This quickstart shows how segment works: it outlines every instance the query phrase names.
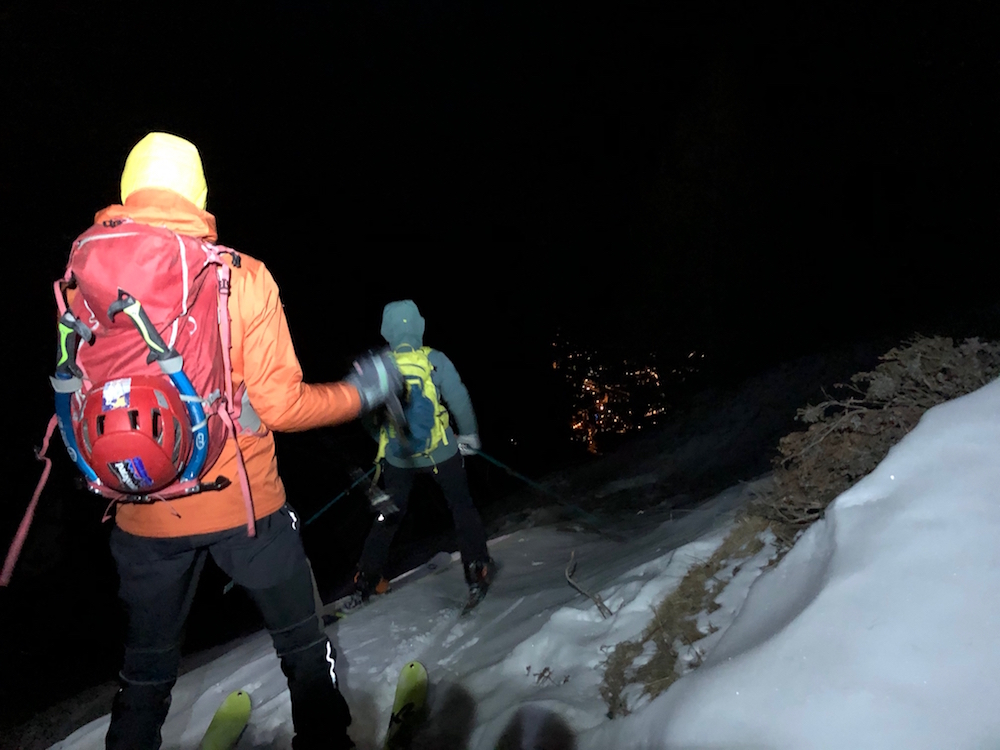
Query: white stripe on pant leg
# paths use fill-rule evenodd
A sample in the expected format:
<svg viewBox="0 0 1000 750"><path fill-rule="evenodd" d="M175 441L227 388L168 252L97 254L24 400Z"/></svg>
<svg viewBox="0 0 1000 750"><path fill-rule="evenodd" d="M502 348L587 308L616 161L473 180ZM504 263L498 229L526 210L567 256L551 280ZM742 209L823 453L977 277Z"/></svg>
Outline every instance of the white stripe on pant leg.
<svg viewBox="0 0 1000 750"><path fill-rule="evenodd" d="M327 651L326 658L330 666L330 676L334 687L337 687L337 679L335 671L335 659L333 653L332 645L328 639L327 644Z"/></svg>
<svg viewBox="0 0 1000 750"><path fill-rule="evenodd" d="M289 509L289 515L292 521L292 529L295 530L297 529L298 520L297 516L294 511Z"/></svg>

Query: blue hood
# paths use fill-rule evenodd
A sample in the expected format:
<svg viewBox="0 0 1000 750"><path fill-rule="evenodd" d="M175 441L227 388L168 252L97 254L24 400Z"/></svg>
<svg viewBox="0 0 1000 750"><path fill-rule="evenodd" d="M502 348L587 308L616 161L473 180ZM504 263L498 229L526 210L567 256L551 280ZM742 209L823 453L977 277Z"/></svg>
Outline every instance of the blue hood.
<svg viewBox="0 0 1000 750"><path fill-rule="evenodd" d="M425 328L425 320L420 314L416 304L411 300L402 300L388 303L383 311L381 334L388 344L393 350L406 343L416 349L423 345L422 339Z"/></svg>

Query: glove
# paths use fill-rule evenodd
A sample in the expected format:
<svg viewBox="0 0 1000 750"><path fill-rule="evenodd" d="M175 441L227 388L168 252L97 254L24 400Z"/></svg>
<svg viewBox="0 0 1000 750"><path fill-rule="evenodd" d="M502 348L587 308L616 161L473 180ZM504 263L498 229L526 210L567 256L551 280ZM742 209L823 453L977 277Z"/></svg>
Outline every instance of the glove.
<svg viewBox="0 0 1000 750"><path fill-rule="evenodd" d="M370 352L354 361L352 371L344 380L358 391L362 404L362 413L370 412L390 399L401 394L405 386L402 376L388 348L378 352Z"/></svg>
<svg viewBox="0 0 1000 750"><path fill-rule="evenodd" d="M462 456L470 456L476 454L481 448L481 443L477 433L471 433L473 434L457 435L456 440L459 451Z"/></svg>

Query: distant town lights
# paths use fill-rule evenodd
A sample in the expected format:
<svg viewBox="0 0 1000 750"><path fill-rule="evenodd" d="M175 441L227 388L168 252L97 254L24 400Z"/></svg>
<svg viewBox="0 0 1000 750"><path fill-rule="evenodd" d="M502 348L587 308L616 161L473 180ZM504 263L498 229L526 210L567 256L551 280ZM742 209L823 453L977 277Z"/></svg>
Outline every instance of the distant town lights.
<svg viewBox="0 0 1000 750"><path fill-rule="evenodd" d="M675 358L673 370L653 351L646 363L633 358L618 360L605 358L600 351L570 350L564 341L563 348L553 362L553 369L563 371L574 396L573 413L568 421L574 439L585 444L589 452L597 454L600 437L613 433L621 435L660 423L669 409L668 389L685 383L691 375L699 372L706 355L698 350L692 350ZM689 360L682 365L676 360Z"/></svg>

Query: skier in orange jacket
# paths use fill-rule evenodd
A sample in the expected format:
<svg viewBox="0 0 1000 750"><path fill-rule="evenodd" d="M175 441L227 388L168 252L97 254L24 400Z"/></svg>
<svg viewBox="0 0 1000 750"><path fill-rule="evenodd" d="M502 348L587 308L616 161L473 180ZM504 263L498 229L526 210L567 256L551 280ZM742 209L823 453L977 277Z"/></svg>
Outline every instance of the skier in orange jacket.
<svg viewBox="0 0 1000 750"><path fill-rule="evenodd" d="M310 568L299 535L301 523L287 501L277 466L273 431L297 431L346 422L374 409L402 390L402 381L391 357L377 352L358 359L350 376L340 383L306 384L293 347L277 284L262 262L241 253L241 264L231 269L230 315L233 392L244 391L238 437L230 437L209 474L236 479L238 442L249 482L257 535L247 536L247 505L237 480L222 489L151 503L118 503L110 543L120 577L119 594L128 612L125 654L106 743L108 749L153 750L160 747L162 727L178 671L183 628L204 563L209 555L255 601L271 634L289 687L295 750L349 748L354 746L346 731L352 717L337 682L335 653L317 618ZM130 152L122 176L122 204L106 207L95 216L97 224L126 218L211 242L216 239L216 221L205 209L207 192L199 153L192 143L167 133L150 133Z"/></svg>

